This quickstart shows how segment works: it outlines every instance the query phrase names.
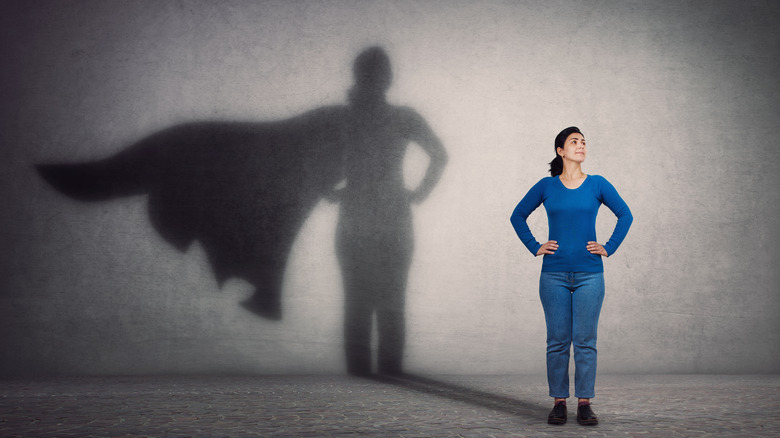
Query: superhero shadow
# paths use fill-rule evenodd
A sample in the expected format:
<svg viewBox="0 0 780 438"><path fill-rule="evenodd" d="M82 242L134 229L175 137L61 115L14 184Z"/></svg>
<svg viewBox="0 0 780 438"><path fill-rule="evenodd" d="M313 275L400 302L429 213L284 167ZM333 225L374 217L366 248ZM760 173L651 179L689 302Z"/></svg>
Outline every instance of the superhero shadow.
<svg viewBox="0 0 780 438"><path fill-rule="evenodd" d="M345 289L345 312L344 333L348 372L357 375L372 374L371 329L375 316L378 335L377 371L386 374L401 374L405 337L405 289L413 252L412 203L422 202L437 183L448 158L445 149L422 117L411 108L391 105L384 99L392 78L389 58L380 47L371 47L356 57L354 68L355 84L349 94L349 105L322 107L288 120L263 123L204 122L178 125L147 137L114 156L91 163L37 165L40 175L60 192L79 200L96 201L147 193L151 223L166 240L183 252L195 239L202 243L219 284L231 277L242 277L255 287L255 294L241 305L266 318L281 319L281 287L288 255L301 226L321 197L341 204L335 243ZM414 190L405 188L402 165L408 143L417 143L430 157L425 175Z"/></svg>

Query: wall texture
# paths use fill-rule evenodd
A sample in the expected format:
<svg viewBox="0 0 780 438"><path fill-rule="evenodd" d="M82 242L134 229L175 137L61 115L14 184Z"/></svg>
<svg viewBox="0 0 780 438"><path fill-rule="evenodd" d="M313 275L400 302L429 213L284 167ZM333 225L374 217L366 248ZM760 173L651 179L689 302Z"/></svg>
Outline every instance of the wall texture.
<svg viewBox="0 0 780 438"><path fill-rule="evenodd" d="M504 2L436 1L233 2L143 1L3 1L0 6L0 192L5 207L0 210L0 374L232 373L336 373L345 370L342 333L344 299L334 240L339 205L320 201L306 221L292 246L284 279L281 322L259 318L238 305L253 289L245 280L233 279L219 287L200 244L181 252L166 242L151 226L144 195L93 203L77 202L54 191L34 172L35 163L88 161L108 157L153 132L188 121L278 121L324 105L343 104L352 82L351 61L366 46L382 45L391 57L394 79L388 100L416 109L440 138L450 158L440 183L427 200L414 208L415 249L407 290L405 367L423 373L533 373L544 371L544 321L537 288L541 260L533 258L517 239L507 219L518 200L546 173L555 134L568 125L579 125L590 143L586 172L607 176L631 207L635 222L620 251L605 261L607 292L600 325L600 370L619 373L780 373L779 217L778 76L780 3L769 1L586 1ZM413 186L424 172L427 156L412 145L405 160L406 185ZM599 215L598 238L605 242L615 222L607 208ZM530 218L539 240L546 238L546 219L542 208Z"/></svg>

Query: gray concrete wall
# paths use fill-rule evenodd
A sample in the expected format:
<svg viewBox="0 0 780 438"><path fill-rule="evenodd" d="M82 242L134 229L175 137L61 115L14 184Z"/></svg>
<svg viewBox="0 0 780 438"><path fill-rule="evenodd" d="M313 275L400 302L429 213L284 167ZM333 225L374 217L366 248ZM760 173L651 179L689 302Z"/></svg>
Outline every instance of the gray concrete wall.
<svg viewBox="0 0 780 438"><path fill-rule="evenodd" d="M280 120L326 104L344 104L355 54L368 45L382 45L391 57L395 79L388 100L417 109L437 134L451 157L441 180L429 199L414 208L415 250L407 291L405 364L408 371L444 373L530 373L544 370L545 331L537 287L541 260L533 258L517 239L507 219L518 200L546 173L555 134L568 125L579 125L590 143L585 172L607 176L631 207L635 222L621 249L605 262L607 293L600 325L600 371L623 373L780 373L779 226L778 65L780 6L774 1L391 2L7 1L0 3L0 144L0 225L0 372L5 375L54 373L95 374L195 372L236 373L326 373L343 371L343 291L333 243L339 205L320 202L293 244L284 280L282 321L262 320L237 305L253 289L243 279L228 280L220 290L200 244L181 254L152 228L143 195L98 203L79 203L52 190L33 170L34 163L87 161L111 156L146 135L178 123L199 120ZM411 187L424 171L426 155L411 147L404 172ZM615 221L604 208L598 223L599 239L605 242ZM542 208L530 218L539 241L546 237L546 219Z"/></svg>

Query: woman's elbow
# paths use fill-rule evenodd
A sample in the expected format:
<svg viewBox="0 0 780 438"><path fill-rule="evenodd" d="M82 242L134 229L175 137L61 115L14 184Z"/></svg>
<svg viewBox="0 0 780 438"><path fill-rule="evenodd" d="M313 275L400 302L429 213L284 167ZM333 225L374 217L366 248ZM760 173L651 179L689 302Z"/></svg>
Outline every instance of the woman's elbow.
<svg viewBox="0 0 780 438"><path fill-rule="evenodd" d="M516 212L512 212L514 213L510 216L510 222L515 229L519 229L517 228L526 221L526 218Z"/></svg>
<svg viewBox="0 0 780 438"><path fill-rule="evenodd" d="M626 209L625 213L619 217L619 220L624 221L629 227L633 222L633 216L630 210Z"/></svg>

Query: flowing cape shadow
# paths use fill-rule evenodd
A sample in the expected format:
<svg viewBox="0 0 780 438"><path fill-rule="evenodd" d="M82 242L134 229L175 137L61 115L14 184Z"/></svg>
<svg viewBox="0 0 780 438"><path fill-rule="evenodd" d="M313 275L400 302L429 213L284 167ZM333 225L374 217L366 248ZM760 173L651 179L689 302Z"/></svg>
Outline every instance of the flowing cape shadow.
<svg viewBox="0 0 780 438"><path fill-rule="evenodd" d="M385 384L395 385L407 389L444 398L514 415L521 415L536 419L546 417L549 411L548 407L482 391L450 383L439 381L430 378L403 373L395 375L379 375L366 376L365 378Z"/></svg>
<svg viewBox="0 0 780 438"><path fill-rule="evenodd" d="M255 295L242 304L256 313L271 319L281 318L280 295L284 270L291 247L302 225L322 196L342 179L342 153L346 107L333 106L316 109L294 118L276 122L197 122L178 125L150 135L111 157L93 162L69 164L40 164L36 166L41 176L63 194L82 201L101 201L133 195L148 195L149 216L154 227L164 239L183 252L196 240L203 245L216 278L220 285L229 277L242 277L256 288Z"/></svg>

